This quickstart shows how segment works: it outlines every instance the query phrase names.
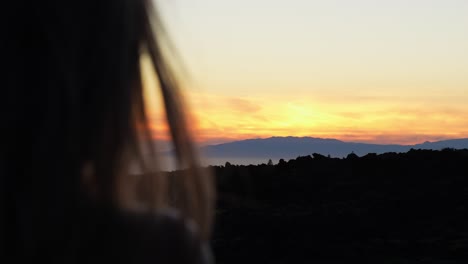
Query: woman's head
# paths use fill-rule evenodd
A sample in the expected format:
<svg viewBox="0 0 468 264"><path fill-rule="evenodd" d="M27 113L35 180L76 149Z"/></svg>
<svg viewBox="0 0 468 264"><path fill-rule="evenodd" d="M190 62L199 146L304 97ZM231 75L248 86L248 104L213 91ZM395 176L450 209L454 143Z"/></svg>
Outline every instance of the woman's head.
<svg viewBox="0 0 468 264"><path fill-rule="evenodd" d="M120 205L129 201L119 190L129 186L122 186L128 176L126 164L135 157L143 161L142 152L156 153L150 145L151 138L146 117L140 68L140 58L145 51L151 58L159 84L177 157L180 167L186 168L184 175L177 178L175 188L182 198L172 199L180 202L183 211L197 221L204 232L208 230L211 208L212 193L210 181L198 168L183 112L184 108L174 72L167 60L168 50L168 40L158 16L148 0L96 0L62 1L8 1L3 6L6 28L0 50L5 77L2 81L1 112L1 132L4 142L0 150L0 167L2 194L2 221L14 221L4 216L8 214L21 219L24 215L37 216L39 210L47 217L66 216L79 204L83 193L90 194L96 202L112 205ZM140 202L149 208L165 206L169 200L169 182L156 172L152 177L147 173L142 179L151 189L153 194ZM145 160L146 167L154 167L154 163Z"/></svg>

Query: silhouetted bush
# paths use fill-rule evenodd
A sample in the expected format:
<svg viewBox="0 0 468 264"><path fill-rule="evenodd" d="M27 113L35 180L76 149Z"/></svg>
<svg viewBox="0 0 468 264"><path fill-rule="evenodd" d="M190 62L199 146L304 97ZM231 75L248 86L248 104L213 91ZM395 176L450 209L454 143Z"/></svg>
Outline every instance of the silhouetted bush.
<svg viewBox="0 0 468 264"><path fill-rule="evenodd" d="M439 151L413 149L406 153L369 154L362 157L352 154L342 159L327 157L316 153L287 161L281 160L277 165L239 166L212 166L218 179L219 203L213 243L218 263L239 263L247 260L263 263L346 263L354 260L358 263L464 263L468 260L468 150L446 149Z"/></svg>

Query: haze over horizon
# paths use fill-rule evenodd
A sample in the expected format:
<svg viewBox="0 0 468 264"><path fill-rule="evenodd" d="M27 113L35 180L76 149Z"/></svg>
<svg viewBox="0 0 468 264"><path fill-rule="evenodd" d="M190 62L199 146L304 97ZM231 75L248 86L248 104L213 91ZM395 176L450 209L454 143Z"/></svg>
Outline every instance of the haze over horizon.
<svg viewBox="0 0 468 264"><path fill-rule="evenodd" d="M230 1L208 0L179 0L175 1L159 1L166 23L189 74L182 84L197 123L193 125L201 144L218 143L251 138L266 138L272 136L307 136L323 138L334 138L345 141L387 144L412 144L456 138L468 138L468 30L468 0L404 0L382 1L358 0L354 1L340 0L321 1L317 0L244 0ZM166 127L160 113L158 96L148 91L147 100L151 102L152 124L155 138L164 138ZM147 59L142 57L146 84L154 84L154 80L149 76Z"/></svg>
<svg viewBox="0 0 468 264"><path fill-rule="evenodd" d="M389 153L405 153L412 150L423 150L468 149L468 138L461 139L427 142L422 142L418 144L407 145L391 144L377 144L342 141L334 139L329 139L305 137L269 137L271 138L243 140L218 144L211 144L200 146L198 150L202 158L201 160L203 165L223 165L227 162L237 165L262 164L272 160L274 164L278 163L280 159L287 160L295 159L302 156L307 156L318 154L335 158L343 158L352 153L361 156ZM174 169L173 158L174 153L169 143L158 142L163 157L166 158L163 163L165 170L169 170Z"/></svg>
<svg viewBox="0 0 468 264"><path fill-rule="evenodd" d="M212 146L232 143L244 141L257 140L282 139L290 138L295 139L306 139L329 140L337 140L346 143L361 143L366 144L387 145L394 145L409 146L427 143L431 143L443 141L458 140L468 140L468 138L451 138L436 140L427 140L414 143L403 144L390 142L388 143L379 143L364 141L357 141L343 140L336 138L319 137L305 136L273 136L269 137L258 137L252 138L238 139L223 141L212 141L202 142L202 146Z"/></svg>

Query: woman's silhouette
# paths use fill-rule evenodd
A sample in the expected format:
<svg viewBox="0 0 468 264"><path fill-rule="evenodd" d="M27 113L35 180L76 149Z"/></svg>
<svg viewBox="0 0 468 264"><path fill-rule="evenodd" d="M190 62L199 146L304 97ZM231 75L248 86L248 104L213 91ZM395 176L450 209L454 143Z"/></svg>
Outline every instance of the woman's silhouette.
<svg viewBox="0 0 468 264"><path fill-rule="evenodd" d="M151 8L150 0L72 0L14 1L3 1L0 13L1 21L0 61L2 70L0 104L0 140L0 262L79 263L208 263L206 244L209 234L213 195L210 178L199 169L189 136L175 76L167 58L170 46L156 11ZM149 54L157 75L178 164L184 170L177 177L167 178L157 171L156 163L144 157L155 156L145 112L140 65L140 59L143 53ZM146 173L142 176L128 176L128 165L136 160ZM177 213L168 213L167 208L178 208Z"/></svg>

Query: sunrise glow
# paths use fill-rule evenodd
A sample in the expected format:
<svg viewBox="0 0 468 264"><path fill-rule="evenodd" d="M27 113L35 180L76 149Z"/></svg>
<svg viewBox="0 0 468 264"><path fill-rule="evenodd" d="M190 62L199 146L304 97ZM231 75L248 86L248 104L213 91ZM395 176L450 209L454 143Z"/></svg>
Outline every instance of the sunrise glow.
<svg viewBox="0 0 468 264"><path fill-rule="evenodd" d="M468 2L459 0L421 1L396 0L390 1L347 0L321 1L307 0L275 1L253 0L221 1L209 0L180 0L162 4L168 27L190 73L183 81L184 90L191 112L195 117L192 124L199 141L203 143L223 142L240 139L276 136L306 136L334 138L350 141L381 143L419 143L425 141L468 137L468 15ZM157 93L147 93L154 138L163 137L165 126ZM145 83L153 88L156 82L146 75ZM149 72L149 63L143 59L143 70Z"/></svg>

